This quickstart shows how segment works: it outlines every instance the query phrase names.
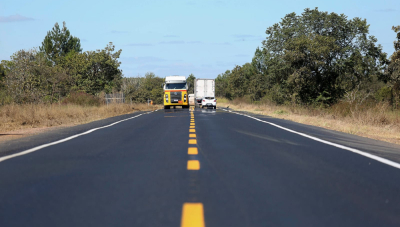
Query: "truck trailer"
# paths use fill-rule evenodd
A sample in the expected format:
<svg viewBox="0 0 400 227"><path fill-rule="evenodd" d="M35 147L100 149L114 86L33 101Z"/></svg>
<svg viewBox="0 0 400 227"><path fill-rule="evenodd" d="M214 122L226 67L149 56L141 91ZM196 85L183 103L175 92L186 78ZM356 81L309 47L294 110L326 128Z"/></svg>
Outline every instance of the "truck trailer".
<svg viewBox="0 0 400 227"><path fill-rule="evenodd" d="M194 94L196 106L200 106L202 103L203 98L208 97L214 97L215 99L215 80L213 79L195 79L194 84Z"/></svg>
<svg viewBox="0 0 400 227"><path fill-rule="evenodd" d="M176 106L180 106L183 108L189 108L189 102L188 91L187 93L188 88L185 76L167 76L165 79L165 83L163 84L164 94L164 109L170 109L171 106L176 107Z"/></svg>

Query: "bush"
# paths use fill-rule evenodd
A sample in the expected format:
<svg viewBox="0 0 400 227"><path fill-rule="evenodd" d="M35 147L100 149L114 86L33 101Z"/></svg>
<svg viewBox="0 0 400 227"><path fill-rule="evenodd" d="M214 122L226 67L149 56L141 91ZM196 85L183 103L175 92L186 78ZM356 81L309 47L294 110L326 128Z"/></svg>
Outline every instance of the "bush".
<svg viewBox="0 0 400 227"><path fill-rule="evenodd" d="M63 99L62 104L74 104L84 106L99 106L103 103L101 99L100 98L93 95L82 92L71 92L69 96Z"/></svg>

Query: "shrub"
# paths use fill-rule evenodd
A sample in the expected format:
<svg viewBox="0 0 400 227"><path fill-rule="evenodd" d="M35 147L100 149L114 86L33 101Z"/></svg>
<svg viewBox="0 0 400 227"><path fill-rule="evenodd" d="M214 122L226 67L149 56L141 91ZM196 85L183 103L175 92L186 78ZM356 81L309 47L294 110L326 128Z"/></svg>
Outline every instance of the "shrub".
<svg viewBox="0 0 400 227"><path fill-rule="evenodd" d="M99 106L102 104L102 100L100 98L93 95L82 92L71 92L69 96L63 99L62 104L74 104L84 106Z"/></svg>

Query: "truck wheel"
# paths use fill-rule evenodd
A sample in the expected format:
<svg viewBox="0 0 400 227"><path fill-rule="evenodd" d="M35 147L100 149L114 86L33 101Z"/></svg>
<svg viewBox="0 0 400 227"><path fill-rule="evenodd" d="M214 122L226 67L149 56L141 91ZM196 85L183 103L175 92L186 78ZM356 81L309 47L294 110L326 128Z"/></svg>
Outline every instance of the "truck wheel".
<svg viewBox="0 0 400 227"><path fill-rule="evenodd" d="M170 109L170 106L164 106L164 109Z"/></svg>
<svg viewBox="0 0 400 227"><path fill-rule="evenodd" d="M214 106L214 109L216 109L216 106Z"/></svg>

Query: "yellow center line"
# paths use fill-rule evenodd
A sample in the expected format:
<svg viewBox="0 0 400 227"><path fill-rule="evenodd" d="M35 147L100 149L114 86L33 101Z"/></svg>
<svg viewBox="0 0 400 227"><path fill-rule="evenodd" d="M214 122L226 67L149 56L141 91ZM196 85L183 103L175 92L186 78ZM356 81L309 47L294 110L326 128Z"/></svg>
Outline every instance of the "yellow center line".
<svg viewBox="0 0 400 227"><path fill-rule="evenodd" d="M198 153L198 149L195 147L189 147L188 150L188 154L191 155L197 155Z"/></svg>
<svg viewBox="0 0 400 227"><path fill-rule="evenodd" d="M188 143L191 144L197 144L197 140L195 139L189 139Z"/></svg>
<svg viewBox="0 0 400 227"><path fill-rule="evenodd" d="M191 129L194 129L196 127L194 126L190 126Z"/></svg>
<svg viewBox="0 0 400 227"><path fill-rule="evenodd" d="M195 129L189 129L189 132L196 132Z"/></svg>
<svg viewBox="0 0 400 227"><path fill-rule="evenodd" d="M189 137L192 138L196 138L196 134L189 134Z"/></svg>
<svg viewBox="0 0 400 227"><path fill-rule="evenodd" d="M195 126L195 123L190 123L190 126Z"/></svg>
<svg viewBox="0 0 400 227"><path fill-rule="evenodd" d="M183 206L182 210L181 227L205 227L204 216L204 211L203 204L201 203L184 203Z"/></svg>
<svg viewBox="0 0 400 227"><path fill-rule="evenodd" d="M187 170L199 170L200 168L200 162L197 160L188 160L187 165Z"/></svg>

